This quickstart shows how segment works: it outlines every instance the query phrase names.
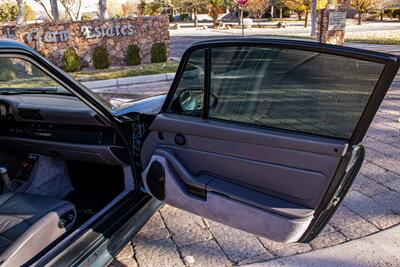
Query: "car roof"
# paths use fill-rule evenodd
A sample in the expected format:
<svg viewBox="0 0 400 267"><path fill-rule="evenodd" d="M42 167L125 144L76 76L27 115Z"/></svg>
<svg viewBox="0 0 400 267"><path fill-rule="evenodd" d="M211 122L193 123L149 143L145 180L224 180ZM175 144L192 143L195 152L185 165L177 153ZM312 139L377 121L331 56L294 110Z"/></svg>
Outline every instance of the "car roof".
<svg viewBox="0 0 400 267"><path fill-rule="evenodd" d="M0 38L0 47L3 48L16 48L25 49L29 49L33 51L35 50L32 48L22 43L15 40L4 38Z"/></svg>

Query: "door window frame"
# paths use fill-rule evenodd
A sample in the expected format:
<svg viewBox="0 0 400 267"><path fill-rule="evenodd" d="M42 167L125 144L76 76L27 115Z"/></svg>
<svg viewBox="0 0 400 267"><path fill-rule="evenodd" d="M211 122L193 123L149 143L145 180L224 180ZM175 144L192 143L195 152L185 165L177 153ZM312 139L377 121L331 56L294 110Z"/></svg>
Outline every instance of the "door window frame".
<svg viewBox="0 0 400 267"><path fill-rule="evenodd" d="M345 57L368 62L378 63L384 65L382 72L363 111L361 116L355 127L351 137L348 141L350 146L360 143L390 86L393 79L396 75L397 71L400 66L400 57L393 55L358 49L349 47L324 44L313 42L286 40L251 38L246 39L212 40L197 43L187 49L183 55L179 66L169 92L161 109L160 113L168 113L168 108L178 87L180 81L186 66L193 52L200 49L204 49L204 94L203 109L201 117L206 123L209 120L221 120L208 117L209 109L209 103L211 91L210 87L211 83L211 49L215 48L230 47L250 47L283 49L313 52ZM299 132L239 122L227 121L232 124L244 124L252 127L273 129L278 131L299 133ZM300 133L311 136L317 136L319 135L308 133ZM330 138L345 140L340 138L328 137Z"/></svg>

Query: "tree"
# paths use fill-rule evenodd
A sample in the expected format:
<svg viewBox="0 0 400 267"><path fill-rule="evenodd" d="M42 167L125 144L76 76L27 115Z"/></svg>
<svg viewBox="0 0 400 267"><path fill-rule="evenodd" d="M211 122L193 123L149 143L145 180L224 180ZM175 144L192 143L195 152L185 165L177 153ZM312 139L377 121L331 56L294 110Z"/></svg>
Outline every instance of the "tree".
<svg viewBox="0 0 400 267"><path fill-rule="evenodd" d="M60 19L59 15L58 6L57 0L50 0L50 10L48 9L43 0L33 0L41 6L51 21L59 21Z"/></svg>
<svg viewBox="0 0 400 267"><path fill-rule="evenodd" d="M143 16L145 12L147 4L145 0L140 0L140 2L138 4L136 8L137 8L137 15L139 16Z"/></svg>
<svg viewBox="0 0 400 267"><path fill-rule="evenodd" d="M50 0L51 14L52 12L53 20L55 21L59 21L60 19L59 11L58 8L58 4L57 0Z"/></svg>
<svg viewBox="0 0 400 267"><path fill-rule="evenodd" d="M81 16L81 12L82 0L60 0L60 1L69 17L72 21L74 21L78 20Z"/></svg>
<svg viewBox="0 0 400 267"><path fill-rule="evenodd" d="M358 15L358 25L360 25L362 24L362 20L366 17L367 14L373 12L375 9L376 0L351 0L350 3L351 6L357 11Z"/></svg>
<svg viewBox="0 0 400 267"><path fill-rule="evenodd" d="M303 14L305 14L305 22L304 27L308 27L308 15L310 11L311 7L311 0L282 0L281 2L290 9L297 13L300 21Z"/></svg>
<svg viewBox="0 0 400 267"><path fill-rule="evenodd" d="M145 14L145 15L154 16L159 15L161 11L162 7L162 4L159 2L151 2L147 4L146 3Z"/></svg>
<svg viewBox="0 0 400 267"><path fill-rule="evenodd" d="M23 0L17 0L18 12L18 16L17 14L16 21L17 25L20 25L25 23L25 1Z"/></svg>
<svg viewBox="0 0 400 267"><path fill-rule="evenodd" d="M12 4L8 1L6 2L2 2L4 3L0 4L0 22L15 21L18 15L18 6L14 4Z"/></svg>
<svg viewBox="0 0 400 267"><path fill-rule="evenodd" d="M107 14L107 18L123 17L122 5L118 2L115 0L107 0L107 8L106 12Z"/></svg>
<svg viewBox="0 0 400 267"><path fill-rule="evenodd" d="M209 11L208 14L213 20L213 24L215 28L216 27L218 26L218 18L220 14L224 13L224 11L225 11L223 7L224 1L222 0L207 0L207 6Z"/></svg>
<svg viewBox="0 0 400 267"><path fill-rule="evenodd" d="M126 2L121 4L121 9L123 18L124 17L126 17L132 14L136 11L136 8L132 1L126 1Z"/></svg>
<svg viewBox="0 0 400 267"><path fill-rule="evenodd" d="M24 6L25 11L24 9L24 13L25 21L27 21L34 20L36 17L35 11L28 5L26 3Z"/></svg>
<svg viewBox="0 0 400 267"><path fill-rule="evenodd" d="M203 10L206 5L207 5L207 1L205 0L194 0L190 1L186 0L173 0L172 3L172 4L176 9L181 10L185 9L185 10L189 9L192 10L194 17L194 26L197 27L198 27L198 15L199 11Z"/></svg>
<svg viewBox="0 0 400 267"><path fill-rule="evenodd" d="M317 0L311 0L311 36L315 37L316 33L317 15Z"/></svg>
<svg viewBox="0 0 400 267"><path fill-rule="evenodd" d="M377 12L378 11L380 15L380 20L383 21L384 13L385 10L393 5L397 4L396 3L396 2L400 4L400 1L398 0L376 0L375 4L375 8Z"/></svg>
<svg viewBox="0 0 400 267"><path fill-rule="evenodd" d="M104 20L108 18L107 9L107 0L99 0L98 2L99 14L99 18L100 20Z"/></svg>
<svg viewBox="0 0 400 267"><path fill-rule="evenodd" d="M14 4L9 1L7 1L0 4L0 22L12 21L16 21L18 20L21 13L21 12L18 11L20 10L18 6L19 3L15 4ZM21 24L28 20L32 20L35 18L35 14L31 7L30 6L25 4L24 6L23 4L23 14L22 21L23 22L19 21L16 23Z"/></svg>
<svg viewBox="0 0 400 267"><path fill-rule="evenodd" d="M311 9L312 0L281 0L281 4L282 4L297 13L299 17L300 20L303 14L305 15L305 22L304 27L308 27L308 19L309 13ZM317 0L317 10L321 9L326 7L328 2L327 0Z"/></svg>
<svg viewBox="0 0 400 267"><path fill-rule="evenodd" d="M253 16L258 19L261 19L270 6L270 1L268 0L263 0L251 1L251 0L247 3L246 8L252 16Z"/></svg>

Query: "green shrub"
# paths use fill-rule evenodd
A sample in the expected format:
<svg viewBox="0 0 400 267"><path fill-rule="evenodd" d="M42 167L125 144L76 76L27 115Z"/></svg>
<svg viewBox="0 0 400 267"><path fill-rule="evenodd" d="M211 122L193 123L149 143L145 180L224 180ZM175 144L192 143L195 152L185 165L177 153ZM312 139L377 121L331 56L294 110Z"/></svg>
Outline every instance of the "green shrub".
<svg viewBox="0 0 400 267"><path fill-rule="evenodd" d="M390 18L399 18L400 20L400 8L389 8L384 11L384 14Z"/></svg>
<svg viewBox="0 0 400 267"><path fill-rule="evenodd" d="M82 68L81 64L80 59L75 50L71 47L65 50L62 60L62 65L64 70L68 72L73 72L81 70Z"/></svg>
<svg viewBox="0 0 400 267"><path fill-rule="evenodd" d="M188 21L189 19L189 14L185 13L181 13L183 14L180 14L180 21Z"/></svg>
<svg viewBox="0 0 400 267"><path fill-rule="evenodd" d="M100 45L96 47L95 47L93 51L92 56L93 64L94 68L99 69L107 69L109 66L108 53L107 49L104 45Z"/></svg>
<svg viewBox="0 0 400 267"><path fill-rule="evenodd" d="M167 54L166 47L165 43L161 42L160 42L152 45L151 52L151 62L153 63L157 63L166 62L167 60Z"/></svg>
<svg viewBox="0 0 400 267"><path fill-rule="evenodd" d="M283 7L282 10L282 17L285 18L289 18L291 15L291 10L289 8L285 7Z"/></svg>
<svg viewBox="0 0 400 267"><path fill-rule="evenodd" d="M0 81L12 81L16 79L17 78L16 73L14 70L10 69L6 69L6 70L0 72Z"/></svg>
<svg viewBox="0 0 400 267"><path fill-rule="evenodd" d="M89 21L93 19L91 16L92 15L86 14L85 14L81 16L81 20L84 21Z"/></svg>
<svg viewBox="0 0 400 267"><path fill-rule="evenodd" d="M398 18L400 21L400 8L398 8L394 10L393 13L393 18Z"/></svg>
<svg viewBox="0 0 400 267"><path fill-rule="evenodd" d="M131 44L133 45L129 45L127 51L125 59L127 65L133 66L136 65L140 65L141 63L140 52L140 48L135 44Z"/></svg>
<svg viewBox="0 0 400 267"><path fill-rule="evenodd" d="M36 66L32 65L31 68L31 72L32 76L37 77L45 76L44 75L44 73L38 68Z"/></svg>
<svg viewBox="0 0 400 267"><path fill-rule="evenodd" d="M0 58L0 71L4 71L6 69L13 68L13 65L10 58Z"/></svg>
<svg viewBox="0 0 400 267"><path fill-rule="evenodd" d="M16 75L17 76L12 63L10 59L8 58L0 58L0 81L11 81L16 79Z"/></svg>

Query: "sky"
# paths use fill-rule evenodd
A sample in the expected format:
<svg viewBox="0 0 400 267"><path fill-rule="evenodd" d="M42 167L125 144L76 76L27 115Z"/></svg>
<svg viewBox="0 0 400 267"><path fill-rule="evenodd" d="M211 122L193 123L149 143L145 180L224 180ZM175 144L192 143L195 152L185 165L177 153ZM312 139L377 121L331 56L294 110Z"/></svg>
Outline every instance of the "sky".
<svg viewBox="0 0 400 267"><path fill-rule="evenodd" d="M92 0L82 0L82 6L81 8L83 12L97 11L97 5L98 1ZM37 12L42 12L43 10L43 8L38 3L33 0L26 0L26 3L30 6L31 6L34 11ZM48 7L49 5L49 0L43 0ZM59 5L59 9L62 9L62 5L60 3Z"/></svg>
<svg viewBox="0 0 400 267"><path fill-rule="evenodd" d="M81 8L82 12L88 12L97 11L97 8L98 0L82 0L82 6ZM43 10L43 8L38 3L33 0L26 0L26 2L30 7L31 5L32 9L36 12L42 12ZM120 3L124 3L128 0L114 0L115 2ZM48 7L49 5L49 0L43 0ZM59 4L59 9L61 10L63 9L61 4Z"/></svg>

